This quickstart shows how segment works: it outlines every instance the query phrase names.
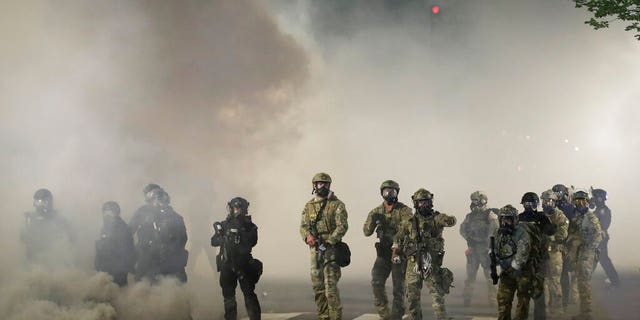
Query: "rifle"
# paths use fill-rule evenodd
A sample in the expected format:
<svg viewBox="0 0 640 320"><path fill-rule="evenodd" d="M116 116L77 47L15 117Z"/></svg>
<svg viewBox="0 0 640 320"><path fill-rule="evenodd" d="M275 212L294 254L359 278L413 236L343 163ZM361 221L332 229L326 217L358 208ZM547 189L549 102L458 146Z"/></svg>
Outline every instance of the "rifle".
<svg viewBox="0 0 640 320"><path fill-rule="evenodd" d="M317 228L317 222L319 221L328 201L328 198L332 195L329 194L322 204L317 214L315 219L309 223L309 227L308 231L316 240L314 247L316 252L316 268L321 269L324 263L324 256L326 251L326 247L319 234Z"/></svg>
<svg viewBox="0 0 640 320"><path fill-rule="evenodd" d="M422 279L426 279L430 274L432 270L432 258L430 254L426 249L426 245L423 241L420 230L417 217L415 217L414 223L416 230L418 244L417 242L417 246L416 259L417 259L416 272L421 275Z"/></svg>
<svg viewBox="0 0 640 320"><path fill-rule="evenodd" d="M489 253L490 261L490 274L494 285L498 284L499 276L498 278L497 269L497 259L495 251L495 237L491 235L490 240L490 249Z"/></svg>

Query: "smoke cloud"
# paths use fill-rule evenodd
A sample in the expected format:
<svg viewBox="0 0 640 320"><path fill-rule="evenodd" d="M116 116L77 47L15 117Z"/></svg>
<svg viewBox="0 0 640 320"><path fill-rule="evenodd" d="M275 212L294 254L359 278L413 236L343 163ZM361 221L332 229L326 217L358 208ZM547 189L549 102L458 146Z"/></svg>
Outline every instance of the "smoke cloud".
<svg viewBox="0 0 640 320"><path fill-rule="evenodd" d="M381 202L378 185L388 178L400 182L400 201L410 205L410 195L421 186L435 193L435 209L456 216L460 224L468 210L470 192L486 190L490 206L517 205L525 191L542 192L557 183L607 189L613 214L610 251L614 263L626 268L640 265L628 244L639 241L633 207L640 155L639 120L640 45L632 36L616 29L595 31L583 24L586 13L572 7L570 2L486 1L447 1L436 18L428 11L433 1L242 1L148 1L4 3L0 12L0 71L0 118L0 147L6 151L1 159L0 209L6 214L0 230L3 251L0 267L0 317L10 319L36 319L45 314L50 318L125 319L144 318L149 306L157 307L152 319L179 319L190 307L198 319L221 313L218 283L208 261L216 252L208 246L211 222L225 218L225 203L235 195L247 198L261 238L253 254L265 263L264 280L308 281L308 251L299 236L300 211L310 196L312 175L323 170L333 176L332 188L348 207L350 228L345 239L353 249L352 265L342 272L345 279L367 279L374 259L373 238L365 238L360 231L368 212ZM189 277L210 281L211 292L194 292L192 282L185 288L169 282L153 288L141 282L123 290L112 286L102 274L92 274L93 243L100 226L99 208L106 200L120 201L126 221L142 202L141 188L150 181L160 184L170 193L173 207L184 216L189 235ZM78 231L76 271L49 274L32 270L22 271L19 229L24 224L22 212L30 209L32 192L43 186L53 191L56 205ZM446 265L454 269L464 266L464 244L456 227L446 230Z"/></svg>

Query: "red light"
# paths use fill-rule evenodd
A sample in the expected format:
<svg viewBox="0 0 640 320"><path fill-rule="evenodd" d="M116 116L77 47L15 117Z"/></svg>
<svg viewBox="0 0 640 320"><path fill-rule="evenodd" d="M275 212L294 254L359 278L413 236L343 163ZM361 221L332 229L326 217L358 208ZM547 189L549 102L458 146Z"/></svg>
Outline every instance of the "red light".
<svg viewBox="0 0 640 320"><path fill-rule="evenodd" d="M435 5L431 7L431 10L432 14L438 14L440 11L440 7L437 5Z"/></svg>

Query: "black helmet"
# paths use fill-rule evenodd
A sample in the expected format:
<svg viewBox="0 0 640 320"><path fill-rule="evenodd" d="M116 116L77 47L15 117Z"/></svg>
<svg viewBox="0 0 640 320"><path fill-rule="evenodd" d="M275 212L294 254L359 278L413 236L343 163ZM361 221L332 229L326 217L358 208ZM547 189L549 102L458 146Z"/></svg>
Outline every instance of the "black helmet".
<svg viewBox="0 0 640 320"><path fill-rule="evenodd" d="M593 189L591 193L594 198L597 197L599 197L603 199L603 200L607 200L607 192L603 189L597 188L599 189Z"/></svg>
<svg viewBox="0 0 640 320"><path fill-rule="evenodd" d="M34 200L51 200L52 198L52 194L48 189L42 188L36 191L33 197Z"/></svg>
<svg viewBox="0 0 640 320"><path fill-rule="evenodd" d="M528 192L524 194L521 201L521 204L523 204L526 202L533 202L537 203L539 202L539 198L537 194L533 192Z"/></svg>
<svg viewBox="0 0 640 320"><path fill-rule="evenodd" d="M228 205L230 212L233 212L233 208L238 208L242 210L242 211L246 213L248 211L249 203L247 200L241 197L235 197L228 202Z"/></svg>
<svg viewBox="0 0 640 320"><path fill-rule="evenodd" d="M102 209L103 213L105 211L111 211L117 214L120 214L121 210L119 205L117 202L113 201L108 201L103 204Z"/></svg>

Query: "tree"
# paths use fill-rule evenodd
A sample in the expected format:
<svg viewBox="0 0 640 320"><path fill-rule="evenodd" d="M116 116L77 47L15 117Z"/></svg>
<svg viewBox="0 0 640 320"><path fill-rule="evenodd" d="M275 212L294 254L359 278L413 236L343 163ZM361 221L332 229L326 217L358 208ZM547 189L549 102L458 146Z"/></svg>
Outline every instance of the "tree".
<svg viewBox="0 0 640 320"><path fill-rule="evenodd" d="M584 23L590 25L595 29L608 28L610 23L618 20L631 23L625 27L625 31L631 31L637 33L633 36L639 40L640 40L640 0L574 0L576 8L586 8L589 12L593 13L593 17Z"/></svg>

